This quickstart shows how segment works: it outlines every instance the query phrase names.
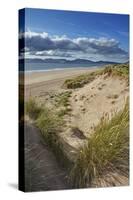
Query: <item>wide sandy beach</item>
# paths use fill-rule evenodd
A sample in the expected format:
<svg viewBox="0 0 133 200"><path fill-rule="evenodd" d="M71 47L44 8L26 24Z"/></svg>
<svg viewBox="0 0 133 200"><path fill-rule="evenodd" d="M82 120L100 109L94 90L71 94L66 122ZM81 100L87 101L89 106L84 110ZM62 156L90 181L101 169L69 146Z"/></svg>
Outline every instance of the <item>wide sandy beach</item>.
<svg viewBox="0 0 133 200"><path fill-rule="evenodd" d="M41 97L49 92L58 90L59 88L60 90L62 85L66 79L74 77L78 75L88 73L94 71L98 69L98 67L93 67L91 68L85 69L81 68L71 69L66 69L55 71L51 71L33 72L26 72L25 75L25 93L26 101L30 96L35 97Z"/></svg>

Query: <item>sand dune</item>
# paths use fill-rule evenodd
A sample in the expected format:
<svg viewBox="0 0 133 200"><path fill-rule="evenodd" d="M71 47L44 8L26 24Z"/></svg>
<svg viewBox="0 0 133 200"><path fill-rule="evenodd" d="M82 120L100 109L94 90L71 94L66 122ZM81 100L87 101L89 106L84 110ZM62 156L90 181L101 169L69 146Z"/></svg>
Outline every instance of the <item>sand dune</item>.
<svg viewBox="0 0 133 200"><path fill-rule="evenodd" d="M122 109L129 94L129 89L126 82L122 79L118 77L110 77L106 78L105 75L99 75L95 80L81 88L76 89L72 91L72 94L69 100L70 102L71 115L65 117L67 125L66 129L61 135L62 140L69 145L74 148L79 148L83 143L84 145L85 140L78 138L73 137L71 131L71 127L77 127L83 132L86 137L89 137L93 130L95 126L99 123L101 118L106 115L111 118L116 112ZM36 97L38 101L45 101L46 97L48 99L47 102L50 102L49 95L64 92L68 90L68 89L61 88L64 82L67 78L72 78L78 75L98 70L97 68L92 68L90 69L83 69L73 70L75 69L66 70L43 72L26 73L25 80L26 85L25 88L26 99L29 99L29 96Z"/></svg>
<svg viewBox="0 0 133 200"><path fill-rule="evenodd" d="M111 77L105 78L105 75L101 75L103 76L100 76L90 83L85 85L83 88L80 88L73 91L71 96L70 99L70 107L72 111L70 116L66 116L67 126L66 130L60 134L60 136L63 142L65 147L65 151L72 160L75 159L75 155L77 150L86 143L86 139L81 139L77 136L73 136L72 127L76 127L83 132L83 133L86 137L86 138L90 137L94 130L94 129L98 124L103 116L107 117L111 119L115 114L115 113L119 111L124 107L126 100L129 95L129 89L127 85L126 81L117 77ZM68 153L68 144L69 146L70 151Z"/></svg>
<svg viewBox="0 0 133 200"><path fill-rule="evenodd" d="M126 99L128 95L128 89L125 82L117 78L110 77L105 79L105 75L99 77L95 80L89 84L84 86L84 87L73 92L70 102L71 102L72 112L71 123L75 126L79 127L86 135L87 136L89 135L93 128L93 126L95 126L99 123L102 116L108 114L110 118L113 113L122 109L122 108L125 104Z"/></svg>
<svg viewBox="0 0 133 200"><path fill-rule="evenodd" d="M123 109L126 102L126 100L129 95L129 87L127 83L126 79L119 76L108 76L105 74L96 75L95 79L80 88L72 89L67 89L62 86L64 82L67 78L71 78L81 74L85 74L89 72L95 71L98 69L94 68L90 70L68 70L61 71L42 73L34 73L30 75L26 74L26 84L25 88L26 100L31 96L36 98L39 103L42 102L55 111L62 108L57 108L54 103L55 103L57 95L71 90L71 94L69 98L69 103L68 107L70 111L69 114L65 114L64 117L65 124L62 128L62 131L58 133L59 139L63 146L63 151L70 161L74 162L79 151L87 142L87 140L94 132L95 127L99 124L100 120L104 117L111 119L115 114L117 112ZM116 174L121 180L119 180L120 184L116 182L117 185L128 185L128 178L122 175ZM93 184L98 186L99 183L95 183L95 180ZM114 174L110 176L114 177ZM108 180L108 176L105 178Z"/></svg>

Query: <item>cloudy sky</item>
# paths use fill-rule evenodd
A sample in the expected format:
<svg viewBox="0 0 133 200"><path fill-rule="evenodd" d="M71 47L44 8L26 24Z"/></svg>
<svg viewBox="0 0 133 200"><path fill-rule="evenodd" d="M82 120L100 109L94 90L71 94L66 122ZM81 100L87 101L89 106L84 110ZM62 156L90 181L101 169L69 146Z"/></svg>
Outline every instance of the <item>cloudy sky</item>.
<svg viewBox="0 0 133 200"><path fill-rule="evenodd" d="M39 58L44 59L48 58L65 59L71 60L79 58L82 59L86 59L96 61L102 60L107 61L111 61L124 62L128 60L129 52L129 19L128 15L108 14L93 13L81 12L74 12L36 9L26 9L25 14L25 34L23 34L22 25L22 21L20 24L20 39L25 38L25 49L21 49L21 55L22 57L24 52L26 58Z"/></svg>

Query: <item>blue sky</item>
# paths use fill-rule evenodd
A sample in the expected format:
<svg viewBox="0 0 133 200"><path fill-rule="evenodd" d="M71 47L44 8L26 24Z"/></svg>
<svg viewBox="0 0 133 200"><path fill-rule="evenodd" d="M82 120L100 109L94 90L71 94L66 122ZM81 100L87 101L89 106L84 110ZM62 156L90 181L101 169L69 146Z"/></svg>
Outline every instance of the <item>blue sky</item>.
<svg viewBox="0 0 133 200"><path fill-rule="evenodd" d="M100 60L108 60L113 61L124 62L128 60L129 42L129 16L127 15L114 14L96 13L85 12L63 11L54 10L34 9L26 9L26 16L25 20L26 32L25 36L26 38L26 49L25 56L31 58L43 58L41 59L50 58L59 58L71 59L82 58L91 60L95 61Z"/></svg>

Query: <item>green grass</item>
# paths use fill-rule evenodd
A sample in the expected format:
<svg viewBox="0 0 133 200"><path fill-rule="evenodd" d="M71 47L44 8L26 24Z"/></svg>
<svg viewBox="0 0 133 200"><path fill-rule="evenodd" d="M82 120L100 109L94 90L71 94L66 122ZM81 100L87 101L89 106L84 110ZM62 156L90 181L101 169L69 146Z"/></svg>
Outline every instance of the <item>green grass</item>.
<svg viewBox="0 0 133 200"><path fill-rule="evenodd" d="M76 77L77 78L68 79L65 81L63 86L69 89L81 88L82 87L86 84L89 83L95 79L95 77L101 73L101 70L98 71L86 74L81 75Z"/></svg>
<svg viewBox="0 0 133 200"><path fill-rule="evenodd" d="M129 74L129 64L118 64L116 65L112 65L108 67L107 66L104 70L104 73L108 73L110 75L115 75L120 76L126 78L128 78Z"/></svg>
<svg viewBox="0 0 133 200"><path fill-rule="evenodd" d="M129 164L128 160L129 158L129 133L128 129L129 125L129 107L127 102L123 110L115 115L110 121L106 118L102 118L100 123L95 129L95 131L91 138L88 141L87 145L80 150L78 157L71 171L70 175L70 179L73 184L74 188L87 187L85 186L91 187L94 180L97 179L102 176L105 171L108 172L109 169L114 170L114 172L116 172L115 170L124 171L124 173L128 174L128 170Z"/></svg>
<svg viewBox="0 0 133 200"><path fill-rule="evenodd" d="M72 89L80 88L84 86L84 85L89 83L93 81L98 75L107 74L109 76L111 75L116 76L116 75L124 78L128 78L129 74L129 64L119 64L115 65L107 66L106 68L97 70L97 71L86 74L81 75L74 78L65 80L64 84L63 85L65 88Z"/></svg>
<svg viewBox="0 0 133 200"><path fill-rule="evenodd" d="M25 105L26 113L28 113L29 117L33 118L32 119L36 120L42 111L42 110L41 106L38 105L34 98L30 98L28 102L27 101Z"/></svg>
<svg viewBox="0 0 133 200"><path fill-rule="evenodd" d="M26 104L26 111L29 116L34 120L34 124L38 127L41 133L44 140L50 147L53 151L57 159L62 166L62 167L66 167L69 168L71 164L71 163L66 156L63 151L63 146L59 138L59 132L61 132L64 125L64 121L62 116L59 116L58 112L52 110L48 108L44 105L38 105L38 104L34 98L31 98Z"/></svg>
<svg viewBox="0 0 133 200"><path fill-rule="evenodd" d="M56 95L55 95L54 99L56 108L60 108L59 109L57 113L58 117L63 117L63 116L68 114L70 113L72 109L71 110L70 105L69 98L71 97L71 93L73 92L70 91L67 91L60 93Z"/></svg>
<svg viewBox="0 0 133 200"><path fill-rule="evenodd" d="M68 91L60 93L55 96L56 106L60 107L61 106L65 107L69 106L69 97L70 97L72 92L71 91Z"/></svg>
<svg viewBox="0 0 133 200"><path fill-rule="evenodd" d="M67 158L63 151L63 146L61 142L60 141L58 133L62 130L62 126L64 126L64 122L63 122L62 118L61 118L57 115L56 114L51 112L51 111L46 109L45 111L44 109L42 113L36 121L36 125L40 130L44 139L44 140L50 147L53 151L57 159L62 166L62 167L66 167L66 168L70 166L70 162Z"/></svg>
<svg viewBox="0 0 133 200"><path fill-rule="evenodd" d="M61 125L62 127L63 123L62 119L57 116L59 115L55 115L57 114L53 112L49 109L45 107L43 107L43 109L41 113L36 120L36 125L39 127L43 134L44 135L48 138L50 138L52 134L56 134L55 133L60 131L61 129Z"/></svg>
<svg viewBox="0 0 133 200"><path fill-rule="evenodd" d="M57 112L58 117L64 117L64 116L69 114L72 110L71 108L66 107L61 109Z"/></svg>

